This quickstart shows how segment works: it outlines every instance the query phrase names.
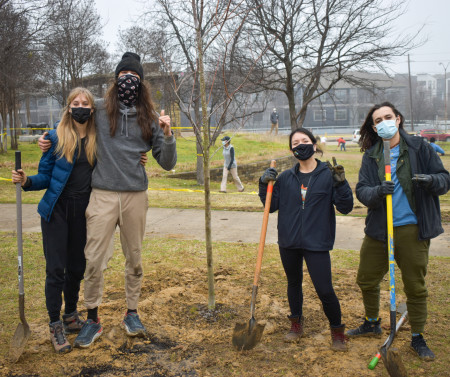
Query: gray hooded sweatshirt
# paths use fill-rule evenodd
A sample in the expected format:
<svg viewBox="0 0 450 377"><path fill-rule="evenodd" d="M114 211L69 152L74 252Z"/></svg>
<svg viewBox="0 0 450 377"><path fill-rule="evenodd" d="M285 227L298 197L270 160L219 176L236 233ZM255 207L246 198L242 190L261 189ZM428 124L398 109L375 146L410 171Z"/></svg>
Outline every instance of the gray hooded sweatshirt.
<svg viewBox="0 0 450 377"><path fill-rule="evenodd" d="M140 165L141 153L151 151L154 158L163 169L171 171L177 162L176 141L173 135L166 137L158 124L152 123L152 135L151 140L147 141L143 139L141 130L137 122L137 113L135 107L127 108L121 104L115 136L110 136L110 126L103 100L98 100L96 104L95 119L97 131L97 162L92 175L92 187L112 191L143 191L148 189L148 179L144 166Z"/></svg>

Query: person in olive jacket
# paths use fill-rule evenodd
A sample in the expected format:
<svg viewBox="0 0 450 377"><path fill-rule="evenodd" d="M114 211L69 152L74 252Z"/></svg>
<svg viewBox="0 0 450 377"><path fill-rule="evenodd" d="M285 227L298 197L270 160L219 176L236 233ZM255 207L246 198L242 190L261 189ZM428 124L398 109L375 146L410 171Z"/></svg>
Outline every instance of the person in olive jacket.
<svg viewBox="0 0 450 377"><path fill-rule="evenodd" d="M271 167L265 171L259 182L259 194L261 201L265 203L268 181L276 180L273 190L270 212L278 211L278 241L281 259L288 281L288 299L291 312L290 316L291 328L284 340L289 341L298 341L303 333L303 312L302 273L303 259L305 259L311 279L321 301L331 329L332 349L338 351L347 351L347 346L344 334L345 326L341 321L341 311L339 301L332 286L331 263L329 250L333 249L336 229L335 208L345 215L353 209L353 197L351 189L345 178L345 169L334 160L334 167L329 163L324 163L314 158L314 154L321 151L313 134L305 128L299 128L290 133L289 146L293 154L299 161L294 167L281 173L277 179L277 170Z"/></svg>
<svg viewBox="0 0 450 377"><path fill-rule="evenodd" d="M443 233L438 196L448 192L450 184L450 176L432 147L420 138L410 136L403 129L404 117L391 103L385 102L371 108L361 128L361 137L359 143L364 152L356 190L357 199L368 207L364 239L361 248L357 282L362 292L365 311L365 321L360 327L348 331L347 336L381 336L380 318L379 318L380 282L388 271L387 222L385 196L391 194L393 205L394 247L394 256L401 273L407 300L408 315L412 334L411 348L424 360L433 360L435 356L424 341L423 332L427 317L427 289L425 283L427 269L430 239ZM390 148L392 181L385 181L384 170L383 140L390 140Z"/></svg>

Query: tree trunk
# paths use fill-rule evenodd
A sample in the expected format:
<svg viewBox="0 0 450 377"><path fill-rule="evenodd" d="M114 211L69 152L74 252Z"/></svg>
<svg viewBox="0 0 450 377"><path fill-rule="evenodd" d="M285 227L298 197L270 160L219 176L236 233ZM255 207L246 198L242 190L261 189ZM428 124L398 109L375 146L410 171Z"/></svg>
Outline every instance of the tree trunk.
<svg viewBox="0 0 450 377"><path fill-rule="evenodd" d="M205 233L207 264L208 286L208 308L211 310L215 309L215 300L214 277L213 262L211 224L211 209L210 186L210 162L209 158L210 142L210 137L208 123L206 90L204 74L203 57L203 47L201 31L198 22L195 4L193 0L194 21L196 28L197 49L198 59L198 65L200 89L200 93L202 112L203 150L203 163L204 181L205 203Z"/></svg>
<svg viewBox="0 0 450 377"><path fill-rule="evenodd" d="M288 101L290 117L290 124L292 132L298 127L297 122L296 112L295 97L295 90L293 82L291 64L290 66L289 62L285 64L286 74L286 94Z"/></svg>

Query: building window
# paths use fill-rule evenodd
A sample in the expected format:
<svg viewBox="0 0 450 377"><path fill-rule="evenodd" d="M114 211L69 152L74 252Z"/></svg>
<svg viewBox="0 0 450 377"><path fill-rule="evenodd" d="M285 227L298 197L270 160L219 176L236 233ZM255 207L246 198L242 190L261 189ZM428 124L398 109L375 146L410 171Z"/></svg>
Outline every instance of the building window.
<svg viewBox="0 0 450 377"><path fill-rule="evenodd" d="M336 100L340 102L345 103L347 102L347 90L345 89L338 89L336 90L335 91L335 96Z"/></svg>
<svg viewBox="0 0 450 377"><path fill-rule="evenodd" d="M314 121L326 121L326 110L314 110Z"/></svg>
<svg viewBox="0 0 450 377"><path fill-rule="evenodd" d="M347 120L347 110L345 109L336 109L334 112L334 117L335 121L343 121Z"/></svg>

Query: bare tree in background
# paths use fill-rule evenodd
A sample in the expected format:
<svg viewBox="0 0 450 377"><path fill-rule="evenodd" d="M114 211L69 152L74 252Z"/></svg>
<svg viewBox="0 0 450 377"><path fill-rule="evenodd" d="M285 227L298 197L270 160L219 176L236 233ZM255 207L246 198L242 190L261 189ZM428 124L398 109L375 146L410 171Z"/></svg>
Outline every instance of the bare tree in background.
<svg viewBox="0 0 450 377"><path fill-rule="evenodd" d="M363 87L368 83L351 74L356 71L385 70L385 66L393 56L402 55L414 46L414 36L402 35L395 27L396 19L404 13L403 2L397 1L388 2L380 0L246 0L251 13L245 28L245 43L240 50L247 52L239 59L251 61L269 46L251 78L253 82L266 90L279 91L286 95L289 106L291 129L301 126L304 122L308 106L313 100L328 92L341 80Z"/></svg>
<svg viewBox="0 0 450 377"><path fill-rule="evenodd" d="M0 112L1 116L0 139L0 153L7 152L7 121L9 117L9 127L11 131L11 149L17 149L18 141L18 130L21 126L19 114L19 107L20 101L36 84L36 79L39 69L39 52L36 47L37 42L45 26L45 21L48 15L44 2L31 0L27 1L17 1L1 0L0 5L0 17L2 25L0 29Z"/></svg>
<svg viewBox="0 0 450 377"><path fill-rule="evenodd" d="M43 61L44 74L48 82L51 81L51 94L64 106L69 90L77 86L83 86L83 79L88 75L104 73L110 68L107 63L108 57L104 42L99 39L101 32L101 26L100 17L94 6L94 2L89 0L53 0L46 39L43 43Z"/></svg>

